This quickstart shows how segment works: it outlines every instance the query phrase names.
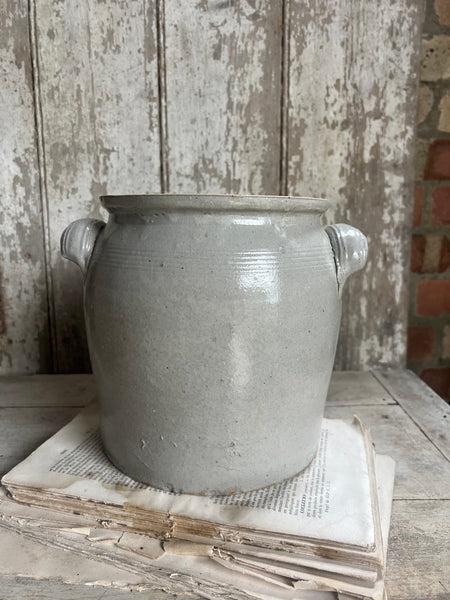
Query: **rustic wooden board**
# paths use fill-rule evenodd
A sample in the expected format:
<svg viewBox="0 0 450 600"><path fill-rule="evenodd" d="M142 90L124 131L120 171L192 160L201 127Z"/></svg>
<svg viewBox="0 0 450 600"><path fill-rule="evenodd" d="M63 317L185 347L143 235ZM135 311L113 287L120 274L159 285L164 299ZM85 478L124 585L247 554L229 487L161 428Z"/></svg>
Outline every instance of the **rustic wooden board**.
<svg viewBox="0 0 450 600"><path fill-rule="evenodd" d="M49 235L53 286L52 318L54 323L55 365L59 372L90 371L82 312L82 282L77 267L60 257L59 240L63 229L74 219L100 215L98 196L105 193L142 193L160 190L159 131L156 26L155 3L140 0L101 2L85 0L75 3L58 3L51 0L37 2L36 17L39 52L39 76L45 146L45 172L49 218Z"/></svg>
<svg viewBox="0 0 450 600"><path fill-rule="evenodd" d="M328 196L336 205L329 218L348 221L362 228L368 235L372 250L366 271L350 280L344 293L342 331L336 366L347 369L379 365L402 366L405 356L406 284L411 203L411 169L422 2L383 1L376 3L315 0L277 2L202 0L194 4L168 0L152 3L145 0L63 3L52 0L22 0L2 6L3 71L6 75L2 88L2 158L7 167L1 174L0 191L8 202L1 230L3 294L0 298L0 373L51 371L53 362L57 372L86 372L89 366L82 311L82 281L77 269L59 256L59 238L64 227L75 218L100 215L97 197L103 193L185 192L282 193Z"/></svg>
<svg viewBox="0 0 450 600"><path fill-rule="evenodd" d="M165 57L166 71L168 184L171 192L182 192L279 194L279 179L282 22L282 2L205 0L195 3L165 0Z"/></svg>
<svg viewBox="0 0 450 600"><path fill-rule="evenodd" d="M335 204L327 219L348 222L365 232L369 241L369 259L365 270L348 281L344 294L342 323L336 365L340 369L359 369L377 365L404 366L406 349L407 287L412 199L414 140L419 49L423 2L416 0L406 3L400 0L342 2L338 0L307 0L302 2L288 1L286 32L289 37L287 81L288 97L285 121L287 125L284 176L286 193L326 197Z"/></svg>
<svg viewBox="0 0 450 600"><path fill-rule="evenodd" d="M40 375L0 377L0 407L49 407L76 406L81 407L93 400L96 394L95 380L91 374L75 374L73 375Z"/></svg>
<svg viewBox="0 0 450 600"><path fill-rule="evenodd" d="M329 388L327 400L327 406L349 406L370 405L374 404L379 405L392 404L396 403L394 399L369 371L334 371L332 375Z"/></svg>
<svg viewBox="0 0 450 600"><path fill-rule="evenodd" d="M35 127L35 115L33 97L33 75L27 2L23 0L0 3L0 163L0 194L2 205L0 217L0 373L21 373L51 370L51 362L47 310L46 267L41 209L39 166Z"/></svg>
<svg viewBox="0 0 450 600"><path fill-rule="evenodd" d="M412 371L385 370L387 371L374 371L375 375L378 379L392 395L416 424L449 461L450 459L450 406L436 394L421 380Z"/></svg>
<svg viewBox="0 0 450 600"><path fill-rule="evenodd" d="M450 497L450 464L436 447L420 432L420 430L398 405L367 405L329 405L326 409L326 416L333 418L351 419L356 413L371 430L378 452L389 454L398 462L396 478L395 498L407 499L420 498L443 498ZM44 408L39 406L40 402L48 403L46 394L38 391L33 404L31 379L27 393L24 389L22 396L16 394L16 401L34 408L8 408L0 409L1 434L0 439L0 452L5 470L23 458L45 439L55 432L66 422L76 414L79 408L66 406ZM88 377L83 376L83 381L78 381L79 388L84 390L86 401L90 396L92 389L89 384ZM55 383L54 391L64 389L66 383ZM38 381L38 377L32 379Z"/></svg>
<svg viewBox="0 0 450 600"><path fill-rule="evenodd" d="M448 600L450 596L450 519L450 500L424 501L416 500L414 501L394 501L388 548L387 591L389 600L415 600L423 597L429 600Z"/></svg>
<svg viewBox="0 0 450 600"><path fill-rule="evenodd" d="M424 435L414 423L404 412L400 406L385 406L327 407L325 414L329 417L352 420L354 414L358 415L371 432L378 453L390 455L396 462L396 475L394 493L394 499L435 499L450 498L450 463Z"/></svg>
<svg viewBox="0 0 450 600"><path fill-rule="evenodd" d="M387 583L389 598L396 600L411 600L421 598L432 600L447 600L450 587L448 565L450 560L448 543L449 535L449 462L424 434L421 414L416 412L417 424L405 413L400 405L363 405L359 406L327 406L327 416L348 419L356 412L371 429L378 451L391 454L397 460L397 474L389 545ZM79 409L75 408L54 407L42 408L37 404L47 401L44 392L36 395L36 408L0 409L0 453L10 459L27 453L26 445L37 445L45 437L55 431ZM9 562L0 560L0 575L7 576L0 581L1 598L19 598L66 599L80 597L97 600L103 597L118 599L129 592L92 586L80 588L55 581L40 581L34 578L23 578L7 570ZM12 387L23 392L11 395L14 401L23 402L25 398L32 398L34 389L44 385L51 386L47 377L37 376L26 378L14 378ZM66 389L69 394L68 382L89 389L90 376L55 376L55 389ZM333 376L336 381L336 389L347 379L346 388L355 392L358 379L366 386L370 380L351 373L339 374ZM31 570L35 561L52 565L51 550L37 545L28 562ZM161 592L141 592L138 597L159 600L176 598L184 600L184 596L168 596ZM408 385L414 386L415 378L410 372L404 372L405 399L408 395ZM4 531L0 530L0 548L9 548ZM433 409L423 416L432 432ZM388 374L400 386L402 372ZM0 379L0 398L6 383ZM402 398L398 388L395 396ZM22 561L25 554L21 552Z"/></svg>
<svg viewBox="0 0 450 600"><path fill-rule="evenodd" d="M54 407L48 408L40 407L38 408L0 408L0 475L4 474L19 462L25 458L41 444L68 422L80 411L78 407Z"/></svg>
<svg viewBox="0 0 450 600"><path fill-rule="evenodd" d="M0 407L17 407L84 406L95 397L96 391L94 376L90 374L71 374L69 375L48 375L14 376L0 377ZM371 372L347 372L337 371L332 373L327 402L329 406L347 406L396 404L395 400L377 380Z"/></svg>

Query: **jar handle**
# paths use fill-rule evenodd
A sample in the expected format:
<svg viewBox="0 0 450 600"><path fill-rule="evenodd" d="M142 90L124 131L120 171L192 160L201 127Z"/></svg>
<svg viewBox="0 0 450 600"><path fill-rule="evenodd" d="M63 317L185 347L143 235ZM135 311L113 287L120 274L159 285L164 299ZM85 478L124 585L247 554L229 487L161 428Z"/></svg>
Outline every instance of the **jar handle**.
<svg viewBox="0 0 450 600"><path fill-rule="evenodd" d="M325 230L330 240L335 260L338 289L340 292L348 276L364 267L367 261L368 249L367 238L361 231L347 224L340 223L332 225L326 227Z"/></svg>
<svg viewBox="0 0 450 600"><path fill-rule="evenodd" d="M63 257L76 263L80 268L85 277L89 264L95 244L101 232L106 225L103 221L94 219L81 219L73 222L63 231L61 238L61 253Z"/></svg>

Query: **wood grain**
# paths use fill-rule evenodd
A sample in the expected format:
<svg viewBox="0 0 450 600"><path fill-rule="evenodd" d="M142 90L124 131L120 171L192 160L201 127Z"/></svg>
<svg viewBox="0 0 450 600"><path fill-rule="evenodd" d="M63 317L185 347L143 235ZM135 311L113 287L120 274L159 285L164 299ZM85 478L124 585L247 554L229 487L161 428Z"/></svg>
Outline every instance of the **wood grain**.
<svg viewBox="0 0 450 600"><path fill-rule="evenodd" d="M0 407L5 408L34 407L56 407L71 406L83 407L95 398L96 390L94 379L91 374L75 374L71 375L40 375L18 376L0 377Z"/></svg>
<svg viewBox="0 0 450 600"><path fill-rule="evenodd" d="M41 407L37 408L0 408L0 422L1 426L0 445L0 477L25 458L41 444L68 422L78 413L79 408L69 407L58 407L46 408Z"/></svg>
<svg viewBox="0 0 450 600"><path fill-rule="evenodd" d="M420 31L423 3L382 0L378 2L326 0L308 0L288 3L289 59L287 81L288 99L286 169L287 193L328 198L335 204L327 217L329 221L344 221L360 228L369 238L369 258L366 268L347 282L344 296L341 332L335 367L346 370L366 368L378 365L403 366L405 362L407 310L407 279L412 204L413 154Z"/></svg>
<svg viewBox="0 0 450 600"><path fill-rule="evenodd" d="M386 580L387 593L390 600L415 600L419 598L430 600L447 600L450 596L450 547L449 543L450 535L450 500L416 501L394 501L388 548L388 568Z"/></svg>
<svg viewBox="0 0 450 600"><path fill-rule="evenodd" d="M239 2L215 0L205 0L195 3L165 0L165 60L166 64L169 189L174 192L279 194L280 112L281 86L282 3L244 0Z"/></svg>
<svg viewBox="0 0 450 600"><path fill-rule="evenodd" d="M395 497L401 499L450 498L450 463L398 405L382 403L384 390L377 388L377 381L371 393L366 380L366 388L371 395L363 396L358 394L358 388L361 378L360 374L349 373L345 374L335 373L330 387L338 392L343 385L347 391L345 402L327 403L326 416L351 420L356 413L371 431L378 452L391 455L397 462ZM23 458L47 437L54 433L77 412L77 395L79 404L90 400L94 391L92 376L40 376L14 379L10 384L6 378L0 379L0 404L12 407L0 409L1 436L0 453L4 461L8 459L9 465ZM24 445L24 451L19 457L18 448ZM351 404L346 403L348 397L353 398ZM8 394L8 385L13 392Z"/></svg>
<svg viewBox="0 0 450 600"><path fill-rule="evenodd" d="M355 406L376 404L379 405L394 404L397 402L393 398L377 380L370 371L336 371L332 373L327 399L327 406Z"/></svg>
<svg viewBox="0 0 450 600"><path fill-rule="evenodd" d="M435 499L450 498L450 463L428 439L405 413L400 406L391 405L389 406L327 407L325 413L326 417L350 420L356 414L370 431L378 453L390 455L396 462L396 471L394 493L394 499Z"/></svg>
<svg viewBox="0 0 450 600"><path fill-rule="evenodd" d="M448 540L450 535L448 515L450 509L449 462L424 433L427 426L433 432L433 413L440 420L439 406L424 413L415 413L416 424L405 412L401 405L378 405L380 390L376 385L373 389L377 401L366 398L367 406L327 406L327 415L334 418L351 419L355 411L371 429L378 451L391 454L397 462L397 474L389 543L387 579L388 597L393 600L448 600L450 587L448 565L450 560ZM47 401L44 388L63 390L70 384L88 387L91 376L38 376L13 379L12 388L21 391L10 395L11 403L23 403L23 408L0 409L0 454L4 455L0 462L0 472L4 463L24 455L49 435L57 430L76 408L54 407L43 408L38 405ZM55 598L63 600L79 597L95 600L103 598L118 599L129 592L96 586L82 587L64 584L56 580L62 573L54 574L53 549L23 540L27 548L20 549L19 557L10 556L12 544L8 543L8 536L15 535L2 529L0 544L6 559L0 560L0 597L10 600L18 598L49 600ZM398 371L389 373L390 389L395 388L390 382L396 382L395 396L400 399L408 397L410 388L418 395L421 389L415 385L416 379L413 373ZM339 391L341 383L356 399L358 385L371 386L367 377L352 373L335 373L333 377L335 390ZM186 598L184 596L167 596L162 592L139 592L138 597L157 600ZM66 554L65 569L70 570L70 560L85 571L85 558ZM38 574L46 571L54 576L52 581L40 581ZM4 377L0 382L0 398L3 398L7 384ZM17 562L23 569L22 574L31 574L29 578L17 575ZM25 408L32 404L35 393L38 389L34 408ZM74 569L70 576L74 577L79 570ZM425 400L428 388L423 390Z"/></svg>
<svg viewBox="0 0 450 600"><path fill-rule="evenodd" d="M448 460L450 460L450 406L412 372L408 371L387 370L385 371L375 371L374 374L380 382L391 394L415 423Z"/></svg>
<svg viewBox="0 0 450 600"><path fill-rule="evenodd" d="M51 370L51 359L47 310L46 268L44 251L38 155L35 133L35 111L33 95L33 76L27 1L23 0L0 3L0 160L2 166L0 172L0 194L2 206L0 217L0 372L5 374L33 372Z"/></svg>
<svg viewBox="0 0 450 600"><path fill-rule="evenodd" d="M343 370L375 366L402 366L405 359L406 296L412 203L412 162L422 1L382 0L376 3L315 0L272 2L257 0L200 0L195 3L163 0L153 3L145 0L63 3L52 0L7 1L2 7L2 158L7 167L1 172L0 191L8 203L0 230L2 267L0 305L0 373L52 371L52 361L57 372L85 372L90 369L82 311L82 278L76 267L59 257L59 238L66 225L76 218L100 215L98 196L105 193L186 192L323 195L335 203L328 220L344 220L361 228L369 237L370 254L367 269L349 280L344 293L342 327L335 367Z"/></svg>
<svg viewBox="0 0 450 600"><path fill-rule="evenodd" d="M60 257L59 240L64 227L77 218L100 215L99 194L139 193L154 192L160 190L159 135L156 25L154 3L141 0L102 2L91 0L65 4L42 0L36 5L36 19L39 56L39 78L44 134L51 262L53 278L53 317L55 325L55 363L58 372L90 371L82 310L82 278L76 266Z"/></svg>
<svg viewBox="0 0 450 600"><path fill-rule="evenodd" d="M14 376L0 377L0 407L18 408L19 407L84 406L95 397L96 391L94 376L90 374L73 374L69 375L48 375ZM328 406L351 406L396 404L395 400L377 380L371 372L332 372L327 401ZM401 373L400 370L392 373Z"/></svg>

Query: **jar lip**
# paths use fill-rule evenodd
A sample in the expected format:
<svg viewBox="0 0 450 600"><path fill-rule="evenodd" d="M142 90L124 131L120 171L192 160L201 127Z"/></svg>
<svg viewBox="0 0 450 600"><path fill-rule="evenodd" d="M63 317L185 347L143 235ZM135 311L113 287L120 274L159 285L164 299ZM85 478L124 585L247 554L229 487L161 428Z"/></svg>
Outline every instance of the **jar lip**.
<svg viewBox="0 0 450 600"><path fill-rule="evenodd" d="M252 212L303 212L324 213L331 205L330 201L324 199L309 197L262 195L216 194L193 194L159 193L157 194L131 195L105 195L100 197L101 205L110 212L133 213L143 213L156 210L186 210L204 212L233 212L237 211Z"/></svg>

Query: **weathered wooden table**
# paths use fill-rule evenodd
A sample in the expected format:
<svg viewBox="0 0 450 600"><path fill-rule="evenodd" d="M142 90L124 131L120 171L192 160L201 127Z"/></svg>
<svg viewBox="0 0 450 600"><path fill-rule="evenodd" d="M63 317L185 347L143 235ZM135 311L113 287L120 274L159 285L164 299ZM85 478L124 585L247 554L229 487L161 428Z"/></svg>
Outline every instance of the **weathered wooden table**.
<svg viewBox="0 0 450 600"><path fill-rule="evenodd" d="M396 480L388 556L387 589L390 600L450 599L450 408L412 373L407 371L375 371L371 372L338 372L333 375L326 411L327 417L349 419L356 413L370 429L378 452L391 455L397 461ZM5 473L69 420L95 395L94 383L91 375L70 375L0 378L0 474ZM12 557L9 561L5 551L0 566L0 599L101 599L115 600L130 595L128 590L113 590L99 586L81 586L62 584L57 573L52 574L51 581L38 579L34 574L33 562L23 565L18 576ZM143 599L163 600L188 598L188 596L171 596L161 592L144 592L136 595ZM5 532L0 527L0 548L8 543ZM42 563L47 548L40 545L37 554Z"/></svg>

